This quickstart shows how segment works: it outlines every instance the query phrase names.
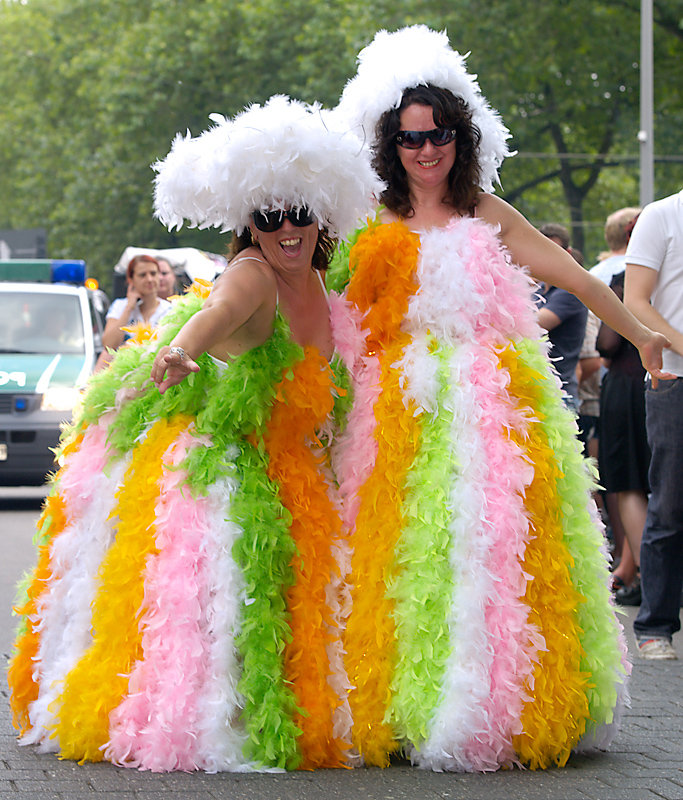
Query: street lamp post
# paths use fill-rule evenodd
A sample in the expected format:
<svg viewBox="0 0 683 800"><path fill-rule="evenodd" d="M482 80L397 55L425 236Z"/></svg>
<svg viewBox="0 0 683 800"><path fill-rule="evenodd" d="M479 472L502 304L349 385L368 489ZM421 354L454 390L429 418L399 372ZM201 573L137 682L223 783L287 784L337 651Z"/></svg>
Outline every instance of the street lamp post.
<svg viewBox="0 0 683 800"><path fill-rule="evenodd" d="M640 143L640 205L643 207L654 200L654 134L653 111L653 0L641 0L640 87L640 129L638 135L638 139Z"/></svg>

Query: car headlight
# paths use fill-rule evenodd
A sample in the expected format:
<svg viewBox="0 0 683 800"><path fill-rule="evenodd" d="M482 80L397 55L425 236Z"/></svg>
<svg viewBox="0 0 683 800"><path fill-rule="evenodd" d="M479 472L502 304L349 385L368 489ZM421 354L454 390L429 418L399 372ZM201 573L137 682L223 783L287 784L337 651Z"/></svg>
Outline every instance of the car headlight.
<svg viewBox="0 0 683 800"><path fill-rule="evenodd" d="M80 390L74 387L56 387L47 389L42 398L41 406L41 410L66 411L70 410L80 401L81 395Z"/></svg>

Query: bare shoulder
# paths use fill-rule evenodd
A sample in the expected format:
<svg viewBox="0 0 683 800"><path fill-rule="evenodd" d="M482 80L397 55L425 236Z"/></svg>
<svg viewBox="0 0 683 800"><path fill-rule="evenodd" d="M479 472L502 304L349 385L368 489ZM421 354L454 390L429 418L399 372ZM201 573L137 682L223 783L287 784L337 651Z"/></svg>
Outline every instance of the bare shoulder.
<svg viewBox="0 0 683 800"><path fill-rule="evenodd" d="M273 274L272 268L266 260L261 250L257 247L253 246L241 251L229 261L222 275L228 275L236 271L248 273L254 271L269 275Z"/></svg>
<svg viewBox="0 0 683 800"><path fill-rule="evenodd" d="M395 213L391 211L386 207L382 206L377 210L376 215L377 220L383 224L390 224L396 222L401 220Z"/></svg>
<svg viewBox="0 0 683 800"><path fill-rule="evenodd" d="M245 289L266 289L277 286L274 272L259 249L254 246L242 251L231 260L223 272L216 280L211 295L233 291L237 287Z"/></svg>
<svg viewBox="0 0 683 800"><path fill-rule="evenodd" d="M492 225L499 225L501 229L501 234L505 234L511 225L522 217L511 205L501 198L495 195L481 191L477 199L476 210L476 216L482 219Z"/></svg>

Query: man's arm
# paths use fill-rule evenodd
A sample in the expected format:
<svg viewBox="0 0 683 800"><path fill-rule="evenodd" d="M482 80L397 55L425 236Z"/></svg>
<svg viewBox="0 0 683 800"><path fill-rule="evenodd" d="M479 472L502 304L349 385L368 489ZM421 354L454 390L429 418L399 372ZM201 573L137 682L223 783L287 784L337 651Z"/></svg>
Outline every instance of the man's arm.
<svg viewBox="0 0 683 800"><path fill-rule="evenodd" d="M651 297L656 285L658 274L656 270L640 265L627 263L624 293L624 305L646 326L665 335L670 341L673 350L683 357L683 333L673 328L651 304Z"/></svg>
<svg viewBox="0 0 683 800"><path fill-rule="evenodd" d="M577 380L581 383L586 381L600 369L602 365L602 359L598 356L592 356L584 358L580 358L577 367Z"/></svg>
<svg viewBox="0 0 683 800"><path fill-rule="evenodd" d="M542 307L538 312L538 321L541 327L546 331L550 331L557 327L562 321L558 315L546 307Z"/></svg>

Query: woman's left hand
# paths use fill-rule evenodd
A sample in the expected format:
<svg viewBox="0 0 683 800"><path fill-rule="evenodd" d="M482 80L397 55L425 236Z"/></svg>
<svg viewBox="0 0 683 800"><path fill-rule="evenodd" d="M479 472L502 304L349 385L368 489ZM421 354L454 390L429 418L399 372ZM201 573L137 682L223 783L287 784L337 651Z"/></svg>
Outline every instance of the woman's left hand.
<svg viewBox="0 0 683 800"><path fill-rule="evenodd" d="M157 354L151 372L152 379L162 395L170 387L181 383L189 374L198 372L200 368L198 364L188 356L180 346L163 346Z"/></svg>
<svg viewBox="0 0 683 800"><path fill-rule="evenodd" d="M671 343L665 335L654 331L650 331L651 336L648 341L638 348L642 364L651 377L652 381L652 385L656 388L658 380L671 380L677 377L670 373L662 371L663 360L662 355L663 349L671 347Z"/></svg>

